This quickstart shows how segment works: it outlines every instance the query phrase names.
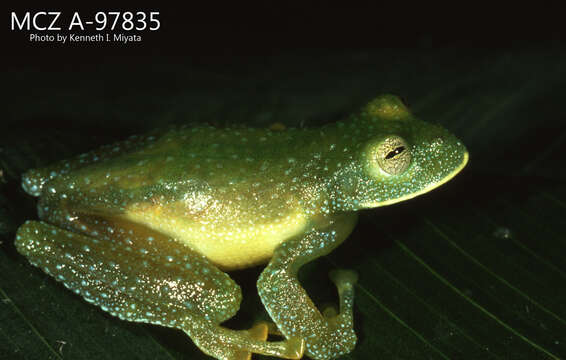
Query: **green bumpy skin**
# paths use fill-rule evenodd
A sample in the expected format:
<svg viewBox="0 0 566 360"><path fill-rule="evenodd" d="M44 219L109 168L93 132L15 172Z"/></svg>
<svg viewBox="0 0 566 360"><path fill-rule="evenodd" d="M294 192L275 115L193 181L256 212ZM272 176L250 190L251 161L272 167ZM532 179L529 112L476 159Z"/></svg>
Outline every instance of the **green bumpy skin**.
<svg viewBox="0 0 566 360"><path fill-rule="evenodd" d="M349 235L355 225L357 210L393 204L427 192L451 179L467 164L468 154L463 144L445 129L416 119L396 96L386 95L375 99L345 121L314 128L299 129L215 128L207 126L183 127L129 139L24 175L22 186L30 195L39 197L38 210L41 221L28 221L17 230L16 248L34 264L94 305L122 319L156 324L182 329L202 351L218 359L250 359L252 352L297 360L305 354L314 359L332 359L351 351L357 342L353 327L353 302L356 273L341 269L330 275L337 288L340 301L339 309L320 313L296 278L301 265L331 252ZM241 299L241 289L224 271L262 264L268 263L257 283L260 297L274 323L260 323L247 330L231 330L220 325L238 311ZM284 336L282 341L266 341L269 333Z"/></svg>

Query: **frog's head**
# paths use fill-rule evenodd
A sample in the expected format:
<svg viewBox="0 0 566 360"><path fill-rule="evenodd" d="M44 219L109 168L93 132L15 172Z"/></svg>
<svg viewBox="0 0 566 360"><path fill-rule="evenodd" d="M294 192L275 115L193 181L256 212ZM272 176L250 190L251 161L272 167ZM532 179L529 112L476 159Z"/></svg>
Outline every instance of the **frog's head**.
<svg viewBox="0 0 566 360"><path fill-rule="evenodd" d="M337 191L342 194L336 197L343 209L371 208L388 205L409 199L427 192L447 182L465 167L468 160L468 153L465 147L456 137L440 126L424 122L412 116L398 97L386 95L374 100L364 107L351 124L357 128L361 128L364 140L357 144L356 159L348 169L343 169L342 174L337 174L339 178Z"/></svg>

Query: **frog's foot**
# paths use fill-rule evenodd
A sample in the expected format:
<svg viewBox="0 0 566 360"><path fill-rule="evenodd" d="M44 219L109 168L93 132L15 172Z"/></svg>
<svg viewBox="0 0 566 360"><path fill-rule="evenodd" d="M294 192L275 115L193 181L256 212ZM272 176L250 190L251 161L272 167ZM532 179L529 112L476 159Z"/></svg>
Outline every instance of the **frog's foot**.
<svg viewBox="0 0 566 360"><path fill-rule="evenodd" d="M262 341L266 341L268 336L268 327L266 323L262 322L255 325L251 328L247 330L241 331L249 336L253 339ZM230 357L231 360L251 360L252 353L247 350L240 350L236 348L235 350L229 350L228 345L226 348L227 352L231 352Z"/></svg>
<svg viewBox="0 0 566 360"><path fill-rule="evenodd" d="M275 323L271 322L266 322L265 324L267 325L268 329L268 333L272 335L280 336L284 336L282 332L280 330Z"/></svg>
<svg viewBox="0 0 566 360"><path fill-rule="evenodd" d="M276 324L272 322L262 321L258 321L253 327L248 330L246 330L249 335L253 338L260 340L267 340L268 336L271 335L280 336L284 336L282 332L278 329Z"/></svg>
<svg viewBox="0 0 566 360"><path fill-rule="evenodd" d="M258 281L259 294L263 303L278 327L287 338L296 337L305 339L305 352L309 357L320 360L333 359L351 351L355 345L357 340L353 327L353 309L354 287L357 277L354 271L340 270L331 273L331 278L337 287L340 299L340 305L339 314L334 308L327 309L322 313L318 310L298 281L297 276L300 266L330 251L348 234L355 223L355 219L347 216L331 224L332 226L322 231L312 231L303 238L295 238L284 243L277 248L271 261L261 275Z"/></svg>
<svg viewBox="0 0 566 360"><path fill-rule="evenodd" d="M284 341L273 342L265 341L268 335L269 327L268 323L260 323L248 330L239 331L228 329L205 320L201 318L188 318L184 323L183 327L186 332L203 352L218 359L229 360L250 360L252 353L255 353L287 359L299 359L303 356L305 345L305 340L298 338L291 338Z"/></svg>
<svg viewBox="0 0 566 360"><path fill-rule="evenodd" d="M258 322L251 328L245 331L251 338L264 341L268 339L267 338L269 333L269 327L267 323L265 322Z"/></svg>

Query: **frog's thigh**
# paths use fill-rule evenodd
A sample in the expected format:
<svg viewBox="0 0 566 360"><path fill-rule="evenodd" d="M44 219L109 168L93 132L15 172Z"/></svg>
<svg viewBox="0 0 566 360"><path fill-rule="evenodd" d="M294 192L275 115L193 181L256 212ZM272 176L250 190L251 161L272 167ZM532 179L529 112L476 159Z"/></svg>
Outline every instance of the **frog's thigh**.
<svg viewBox="0 0 566 360"><path fill-rule="evenodd" d="M300 337L305 339L306 343L305 351L308 356L315 359L331 359L350 352L356 344L356 336L353 329L353 316L352 312L354 291L354 285L357 278L353 271L339 271L331 273L331 277L338 288L340 299L340 311L338 315L326 317L320 313L298 281L296 276L300 266L318 257L326 254L339 244L344 238L348 236L355 224L357 217L353 214L347 214L336 219L334 223L322 230L313 231L300 238L289 240L278 247L270 263L262 273L258 281L259 293L263 303L274 321L286 337Z"/></svg>
<svg viewBox="0 0 566 360"><path fill-rule="evenodd" d="M119 318L131 321L150 323L182 329L188 334L202 351L219 359L248 359L252 351L298 359L302 355L303 343L297 339L281 342L266 342L267 330L265 325L243 331L234 331L217 325L234 315L238 310L241 299L241 291L238 285L226 274L218 269L205 258L173 240L158 234L141 238L133 235L141 235L140 231L115 232L115 237L99 239L64 230L43 222L28 221L17 230L16 247L33 264L39 267L89 302Z"/></svg>
<svg viewBox="0 0 566 360"><path fill-rule="evenodd" d="M214 322L226 321L238 311L241 298L241 291L238 285L226 274L218 269L205 258L193 252L169 238L155 236L146 238L135 237L137 233L118 235L110 239L103 237L99 239L64 230L43 222L30 221L21 226L17 234L16 245L19 251L29 259L31 263L39 267L91 302L114 315L127 320L145 322L176 327L181 319L188 313L199 315Z"/></svg>

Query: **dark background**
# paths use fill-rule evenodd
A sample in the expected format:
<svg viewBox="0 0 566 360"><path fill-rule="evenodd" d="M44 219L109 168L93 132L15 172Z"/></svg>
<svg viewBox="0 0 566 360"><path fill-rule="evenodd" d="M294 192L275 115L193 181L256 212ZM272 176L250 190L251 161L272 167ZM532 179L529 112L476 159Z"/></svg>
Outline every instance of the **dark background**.
<svg viewBox="0 0 566 360"><path fill-rule="evenodd" d="M160 11L161 30L153 32L145 31L143 43L125 47L119 44L60 46L27 42L25 32L8 30L3 46L5 50L5 59L15 64L38 65L38 56L43 64L76 64L98 62L112 55L133 56L191 56L193 61L219 55L229 61L234 56L274 56L291 51L327 51L366 49L403 48L429 50L440 48L469 49L490 49L536 47L562 47L564 39L563 12L559 2L532 3L528 5L508 4L504 2L443 4L398 2L373 2L366 4L328 4L324 2L294 3L253 3L243 4L234 2L230 4L218 3L186 3L177 6L161 4L126 6L83 5L74 7L45 6L40 8L11 4L5 14L5 20L9 23L9 12L16 11L19 15L26 11L63 11L60 23L69 24L73 11L78 11L83 18L92 17L96 11Z"/></svg>
<svg viewBox="0 0 566 360"><path fill-rule="evenodd" d="M279 121L287 126L312 126L341 119L381 92L398 94L419 117L443 125L463 140L470 152L470 164L459 176L438 190L407 203L363 212L357 229L347 241L330 256L305 266L300 278L317 304L337 301L326 272L335 267L355 268L361 275L356 300L356 330L360 339L356 350L345 359L486 359L554 359L566 356L566 278L564 214L566 199L564 155L566 148L564 97L566 89L563 12L557 3L503 4L456 3L441 5L379 2L372 5L338 6L321 2L305 4L187 4L177 7L156 3L151 6L123 6L123 10L160 11L161 30L142 33L143 42L130 44L75 44L29 43L27 32L5 30L2 45L2 113L0 132L0 358L19 359L155 359L205 359L181 332L120 321L91 306L31 265L13 247L14 232L23 221L36 218L35 200L23 193L18 181L25 170L47 164L132 135L174 123L207 122L215 125L236 124L265 127ZM240 314L227 325L243 329L259 318L267 318L258 301L254 283L260 267L232 274L243 287L245 299ZM8 25L10 12L49 10L93 16L95 12L121 10L118 6L32 7L10 4L3 17Z"/></svg>

